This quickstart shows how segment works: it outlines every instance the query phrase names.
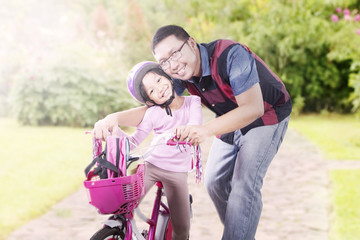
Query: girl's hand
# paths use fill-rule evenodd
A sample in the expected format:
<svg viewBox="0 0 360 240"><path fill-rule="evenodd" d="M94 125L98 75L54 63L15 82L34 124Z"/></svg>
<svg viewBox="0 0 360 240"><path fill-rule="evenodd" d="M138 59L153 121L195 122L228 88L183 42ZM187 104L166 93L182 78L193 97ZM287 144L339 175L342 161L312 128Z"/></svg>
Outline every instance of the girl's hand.
<svg viewBox="0 0 360 240"><path fill-rule="evenodd" d="M119 128L118 127L117 119L116 118L112 118L108 116L107 117L98 121L94 124L94 129L92 130L94 137L103 141L105 141L107 137L111 134L112 135L116 135L118 131Z"/></svg>
<svg viewBox="0 0 360 240"><path fill-rule="evenodd" d="M174 133L178 140L183 141L189 142L193 145L195 146L205 141L206 138L210 136L210 132L204 126L200 125L189 125L187 126L179 126L174 129Z"/></svg>
<svg viewBox="0 0 360 240"><path fill-rule="evenodd" d="M187 126L178 126L174 128L173 133L174 131L174 136L176 140L184 141L186 138L188 134L187 130L186 129Z"/></svg>

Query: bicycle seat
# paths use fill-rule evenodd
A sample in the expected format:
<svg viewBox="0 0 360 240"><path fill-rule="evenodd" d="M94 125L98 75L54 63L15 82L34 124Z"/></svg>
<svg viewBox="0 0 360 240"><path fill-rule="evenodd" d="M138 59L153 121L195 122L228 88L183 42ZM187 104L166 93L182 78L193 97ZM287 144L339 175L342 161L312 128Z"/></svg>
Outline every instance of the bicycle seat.
<svg viewBox="0 0 360 240"><path fill-rule="evenodd" d="M158 188L163 188L163 186L162 182L158 181L156 182L156 186L160 187Z"/></svg>

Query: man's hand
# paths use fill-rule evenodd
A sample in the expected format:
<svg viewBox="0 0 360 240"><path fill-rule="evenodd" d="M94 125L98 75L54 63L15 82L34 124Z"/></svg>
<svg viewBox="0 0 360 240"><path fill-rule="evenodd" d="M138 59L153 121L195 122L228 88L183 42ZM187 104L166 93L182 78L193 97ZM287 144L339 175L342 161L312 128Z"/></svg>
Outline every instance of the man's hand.
<svg viewBox="0 0 360 240"><path fill-rule="evenodd" d="M206 129L204 126L200 125L190 125L188 126L179 126L174 129L174 133L178 140L190 142L190 143L195 146L205 141L206 138L211 136L209 129Z"/></svg>

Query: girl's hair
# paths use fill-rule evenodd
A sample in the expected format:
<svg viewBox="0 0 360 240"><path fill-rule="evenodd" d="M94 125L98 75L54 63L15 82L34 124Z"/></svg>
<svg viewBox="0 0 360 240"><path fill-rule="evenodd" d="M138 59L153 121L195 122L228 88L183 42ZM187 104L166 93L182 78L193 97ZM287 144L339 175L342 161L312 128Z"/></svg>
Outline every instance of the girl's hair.
<svg viewBox="0 0 360 240"><path fill-rule="evenodd" d="M154 73L167 78L171 83L172 81L172 79L160 68L151 68L153 69L149 69L144 75L144 76L148 73ZM153 102L148 95L146 91L142 80L141 83L139 86L140 94L143 99L146 105L146 101Z"/></svg>
<svg viewBox="0 0 360 240"><path fill-rule="evenodd" d="M152 41L152 50L153 52L157 44L167 37L171 35L173 35L178 39L183 41L187 40L190 36L182 27L175 25L167 25L158 29L154 35Z"/></svg>

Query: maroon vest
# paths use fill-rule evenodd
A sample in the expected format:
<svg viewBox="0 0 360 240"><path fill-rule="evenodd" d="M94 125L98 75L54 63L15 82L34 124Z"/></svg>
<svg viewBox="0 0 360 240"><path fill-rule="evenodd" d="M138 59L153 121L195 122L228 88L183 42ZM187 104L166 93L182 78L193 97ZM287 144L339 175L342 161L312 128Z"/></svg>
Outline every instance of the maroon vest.
<svg viewBox="0 0 360 240"><path fill-rule="evenodd" d="M255 127L275 124L281 121L290 115L292 107L290 96L281 80L269 69L263 61L246 46L231 40L217 40L208 44L201 44L208 50L209 61L211 72L211 76L203 76L201 81L185 82L185 85L191 94L200 96L203 104L219 116L220 116L238 107L230 83L226 65L228 53L231 48L236 45L240 45L246 49L255 59L260 82L259 81L264 101L264 115L240 130L244 136L250 129ZM233 133L228 133L219 137L226 142L232 144L233 140Z"/></svg>

